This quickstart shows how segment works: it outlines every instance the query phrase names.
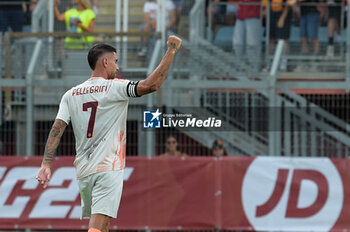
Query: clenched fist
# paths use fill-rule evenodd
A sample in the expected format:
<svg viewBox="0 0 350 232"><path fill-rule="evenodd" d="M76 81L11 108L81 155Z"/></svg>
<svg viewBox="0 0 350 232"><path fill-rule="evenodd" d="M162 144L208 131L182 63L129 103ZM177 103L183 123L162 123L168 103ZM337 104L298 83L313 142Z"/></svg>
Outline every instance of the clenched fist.
<svg viewBox="0 0 350 232"><path fill-rule="evenodd" d="M182 40L176 36L172 35L173 36L169 36L167 43L168 48L172 48L176 51L175 52L181 47Z"/></svg>

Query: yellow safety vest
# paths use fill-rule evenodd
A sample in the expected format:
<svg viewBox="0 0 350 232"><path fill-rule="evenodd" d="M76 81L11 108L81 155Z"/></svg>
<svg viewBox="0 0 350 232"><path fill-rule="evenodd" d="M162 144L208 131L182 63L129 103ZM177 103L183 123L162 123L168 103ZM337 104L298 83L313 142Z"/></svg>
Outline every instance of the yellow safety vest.
<svg viewBox="0 0 350 232"><path fill-rule="evenodd" d="M86 9L82 11L78 11L77 9L73 8L65 12L65 19L66 27L68 32L74 32L83 33L83 30L79 27L78 27L71 23L73 19L77 19L81 21L82 25L85 27L89 27L91 21L96 19L96 14L90 9ZM76 38L66 37L65 42L65 47L68 49L83 49L91 46L94 40L94 36L83 36L79 38Z"/></svg>

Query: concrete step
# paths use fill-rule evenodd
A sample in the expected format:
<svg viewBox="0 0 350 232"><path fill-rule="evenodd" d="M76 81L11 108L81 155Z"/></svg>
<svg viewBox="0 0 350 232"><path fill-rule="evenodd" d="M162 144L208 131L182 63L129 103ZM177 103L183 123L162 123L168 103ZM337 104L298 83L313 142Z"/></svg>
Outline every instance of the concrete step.
<svg viewBox="0 0 350 232"><path fill-rule="evenodd" d="M96 19L96 23L115 23L115 15L99 15ZM128 20L129 24L136 23L140 23L140 25L143 21L143 14L131 14L130 16L129 14Z"/></svg>
<svg viewBox="0 0 350 232"><path fill-rule="evenodd" d="M114 8L115 10L115 0L113 1L100 1L99 4L99 8ZM144 4L145 0L139 0L141 1L134 0L133 1L129 1L129 8L135 8L133 7L138 8L136 7L141 8L143 9ZM122 0L122 6L124 5Z"/></svg>
<svg viewBox="0 0 350 232"><path fill-rule="evenodd" d="M115 16L99 16L97 19L95 24L96 30L99 28L115 28ZM138 31L141 24L142 24L143 20L143 16L131 16L133 17L129 17L128 26L129 29L136 30Z"/></svg>
<svg viewBox="0 0 350 232"><path fill-rule="evenodd" d="M115 26L115 13L116 9L115 8L116 0L100 0L99 3L99 14L96 20L96 31L101 31L111 29L109 30L114 30ZM128 28L134 30L139 30L140 25L143 23L143 7L146 0L129 0L128 16ZM123 16L123 9L122 11L122 18ZM121 1L122 3L122 7L123 5L123 1Z"/></svg>
<svg viewBox="0 0 350 232"><path fill-rule="evenodd" d="M102 16L113 16L115 19L115 9L107 9L102 11L100 11L99 15L96 17L98 18ZM143 20L144 15L142 9L141 11L137 10L129 9L128 13L129 17L129 19L130 21L130 17L135 17L133 16L142 17ZM124 13L122 11L121 13L121 17L123 17Z"/></svg>
<svg viewBox="0 0 350 232"><path fill-rule="evenodd" d="M132 36L133 37L128 37L128 42L131 42L140 43L141 39L140 37ZM102 38L104 37L98 37L100 36L96 37L95 38L94 42L103 42L106 41ZM99 31L101 32L108 33L107 31Z"/></svg>
<svg viewBox="0 0 350 232"><path fill-rule="evenodd" d="M113 2L103 2L99 3L99 15L115 15L116 9L115 1ZM129 4L128 11L129 15L138 14L143 14L143 8L144 2L129 2ZM122 5L122 15L123 13L123 3Z"/></svg>
<svg viewBox="0 0 350 232"><path fill-rule="evenodd" d="M98 23L100 24L96 24L95 29L95 31L102 32L108 31L113 32L115 31L115 24L113 23L100 23L102 24ZM137 31L138 33L140 25L138 24L129 24L128 31Z"/></svg>
<svg viewBox="0 0 350 232"><path fill-rule="evenodd" d="M113 7L107 7L99 8L99 15L115 15L116 10L114 5ZM133 7L134 8L129 8L128 10L129 16L131 13L131 15L135 14L139 14L143 15L143 8L141 7L139 8L138 6L137 8ZM121 14L123 14L124 11L122 10Z"/></svg>
<svg viewBox="0 0 350 232"><path fill-rule="evenodd" d="M99 27L101 28L97 28L96 27L95 32L106 33L111 33L115 32L115 28L103 27ZM137 29L128 29L128 32L139 32L139 30ZM139 36L134 36L137 37Z"/></svg>

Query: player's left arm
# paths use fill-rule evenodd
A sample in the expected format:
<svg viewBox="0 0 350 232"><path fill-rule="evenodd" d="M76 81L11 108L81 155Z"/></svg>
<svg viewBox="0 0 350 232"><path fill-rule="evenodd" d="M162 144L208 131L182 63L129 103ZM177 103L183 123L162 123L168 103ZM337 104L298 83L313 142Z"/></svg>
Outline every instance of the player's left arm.
<svg viewBox="0 0 350 232"><path fill-rule="evenodd" d="M42 162L41 167L36 177L36 178L44 188L46 188L51 177L51 172L52 160L56 152L58 146L60 142L61 137L67 125L63 120L57 119L56 119L52 127L47 140L45 148L44 155Z"/></svg>

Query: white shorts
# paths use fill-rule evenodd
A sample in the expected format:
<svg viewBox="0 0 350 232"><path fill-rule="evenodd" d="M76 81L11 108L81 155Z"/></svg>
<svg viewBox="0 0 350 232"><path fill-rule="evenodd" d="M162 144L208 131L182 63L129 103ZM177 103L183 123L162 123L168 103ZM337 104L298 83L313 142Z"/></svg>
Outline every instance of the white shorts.
<svg viewBox="0 0 350 232"><path fill-rule="evenodd" d="M119 206L122 193L123 185L123 170L117 170L115 171L107 171L93 174L78 180L78 183L80 191L82 211L81 219L86 218L90 218L91 214L102 214L116 219Z"/></svg>

